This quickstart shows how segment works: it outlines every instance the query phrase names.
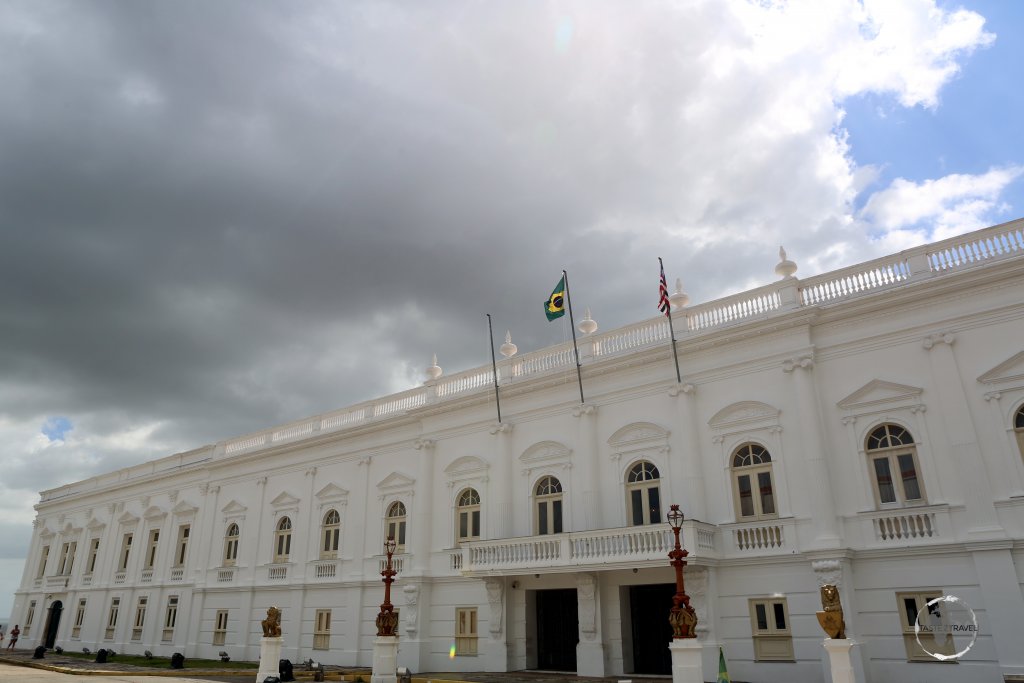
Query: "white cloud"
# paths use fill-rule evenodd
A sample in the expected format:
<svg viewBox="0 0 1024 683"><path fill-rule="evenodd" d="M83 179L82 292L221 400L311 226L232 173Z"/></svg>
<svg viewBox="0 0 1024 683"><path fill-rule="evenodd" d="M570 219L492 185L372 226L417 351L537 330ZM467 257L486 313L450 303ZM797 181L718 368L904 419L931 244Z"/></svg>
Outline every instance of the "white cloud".
<svg viewBox="0 0 1024 683"><path fill-rule="evenodd" d="M892 235L886 244L905 249L904 240L910 238L915 244L930 239L939 239L984 227L991 223L993 216L1005 209L999 199L1004 189L1024 172L1024 166L1011 166L1000 168L994 168L983 174L952 174L939 178L917 182L896 178L887 189L873 193L860 214L885 232L904 231L905 235Z"/></svg>

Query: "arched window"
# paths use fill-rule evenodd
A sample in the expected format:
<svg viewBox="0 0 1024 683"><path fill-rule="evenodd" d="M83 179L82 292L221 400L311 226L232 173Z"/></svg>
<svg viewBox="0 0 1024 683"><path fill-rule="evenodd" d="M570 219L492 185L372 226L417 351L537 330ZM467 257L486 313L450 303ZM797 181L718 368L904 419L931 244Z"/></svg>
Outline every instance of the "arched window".
<svg viewBox="0 0 1024 683"><path fill-rule="evenodd" d="M737 519L756 519L777 516L771 459L769 452L761 444L747 443L735 450L732 456L731 464L733 472L733 490Z"/></svg>
<svg viewBox="0 0 1024 683"><path fill-rule="evenodd" d="M339 549L340 527L341 522L339 513L335 510L331 509L325 515L323 519L321 551L320 555L322 559L326 559L335 558Z"/></svg>
<svg viewBox="0 0 1024 683"><path fill-rule="evenodd" d="M456 534L458 542L472 540L480 538L480 516L481 512L480 497L477 491L471 487L461 492L458 498L456 520Z"/></svg>
<svg viewBox="0 0 1024 683"><path fill-rule="evenodd" d="M292 523L288 517L283 517L276 526L274 549L275 551L274 562L288 562L290 555L290 549L292 530Z"/></svg>
<svg viewBox="0 0 1024 683"><path fill-rule="evenodd" d="M559 480L552 476L543 476L535 487L535 533L541 535L562 533L563 529L562 510L563 505L562 492L562 486Z"/></svg>
<svg viewBox="0 0 1024 683"><path fill-rule="evenodd" d="M406 540L406 525L407 513L405 505L401 501L397 501L388 506L386 517L386 528L385 538L391 537L395 539L396 543L396 552L404 552Z"/></svg>
<svg viewBox="0 0 1024 683"><path fill-rule="evenodd" d="M888 507L925 502L923 484L920 480L915 441L909 431L899 425L888 423L875 428L867 437L866 448L876 501L880 507Z"/></svg>
<svg viewBox="0 0 1024 683"><path fill-rule="evenodd" d="M660 498L660 475L656 465L646 461L641 461L632 466L628 473L626 484L630 525L637 525L656 524L662 522Z"/></svg>
<svg viewBox="0 0 1024 683"><path fill-rule="evenodd" d="M224 566L233 566L237 560L239 536L240 534L238 525L233 523L228 526L225 536L224 553Z"/></svg>
<svg viewBox="0 0 1024 683"><path fill-rule="evenodd" d="M1024 404L1016 412L1014 420L1014 427L1021 456L1024 457Z"/></svg>

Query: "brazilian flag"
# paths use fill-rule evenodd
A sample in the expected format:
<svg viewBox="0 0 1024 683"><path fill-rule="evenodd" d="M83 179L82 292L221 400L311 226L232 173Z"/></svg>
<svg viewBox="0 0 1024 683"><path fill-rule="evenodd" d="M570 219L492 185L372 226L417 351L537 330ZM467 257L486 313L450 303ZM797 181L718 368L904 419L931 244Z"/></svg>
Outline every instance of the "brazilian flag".
<svg viewBox="0 0 1024 683"><path fill-rule="evenodd" d="M565 315L565 297L566 295L565 276L564 274L544 304L546 315L549 322Z"/></svg>
<svg viewBox="0 0 1024 683"><path fill-rule="evenodd" d="M717 681L717 683L730 683L729 675L727 671L726 662L724 657L724 653L721 647L720 648L719 671Z"/></svg>

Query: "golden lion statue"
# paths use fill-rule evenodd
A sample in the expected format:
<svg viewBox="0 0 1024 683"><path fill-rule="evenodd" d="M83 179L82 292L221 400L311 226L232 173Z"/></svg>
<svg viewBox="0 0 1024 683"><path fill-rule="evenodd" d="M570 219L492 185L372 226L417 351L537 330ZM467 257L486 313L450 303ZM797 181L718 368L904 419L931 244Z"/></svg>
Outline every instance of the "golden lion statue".
<svg viewBox="0 0 1024 683"><path fill-rule="evenodd" d="M281 611L275 606L270 606L267 611L267 617L261 623L264 637L280 637L282 632L280 623Z"/></svg>
<svg viewBox="0 0 1024 683"><path fill-rule="evenodd" d="M845 625L839 593L837 587L832 584L826 584L821 587L820 591L823 610L816 613L819 623L830 639L845 639Z"/></svg>

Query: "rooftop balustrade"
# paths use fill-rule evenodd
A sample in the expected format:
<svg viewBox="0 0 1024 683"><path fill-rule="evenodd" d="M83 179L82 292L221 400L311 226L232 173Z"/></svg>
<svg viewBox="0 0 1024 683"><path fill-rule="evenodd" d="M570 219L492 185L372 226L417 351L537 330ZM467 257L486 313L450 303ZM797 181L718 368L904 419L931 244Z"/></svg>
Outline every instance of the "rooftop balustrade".
<svg viewBox="0 0 1024 683"><path fill-rule="evenodd" d="M672 320L680 342L730 327L783 315L802 308L829 306L905 286L931 278L982 266L1001 260L1024 256L1024 220L1017 220L805 279L786 278L762 287L675 311ZM228 457L396 417L419 408L491 390L492 370L488 365L441 377L406 391L180 454L43 492L42 503L144 477L163 474L220 457ZM670 335L667 319L658 317L600 334L588 336L579 345L585 364L632 353L666 342ZM499 381L509 385L571 369L575 362L571 344L563 344L498 362Z"/></svg>

